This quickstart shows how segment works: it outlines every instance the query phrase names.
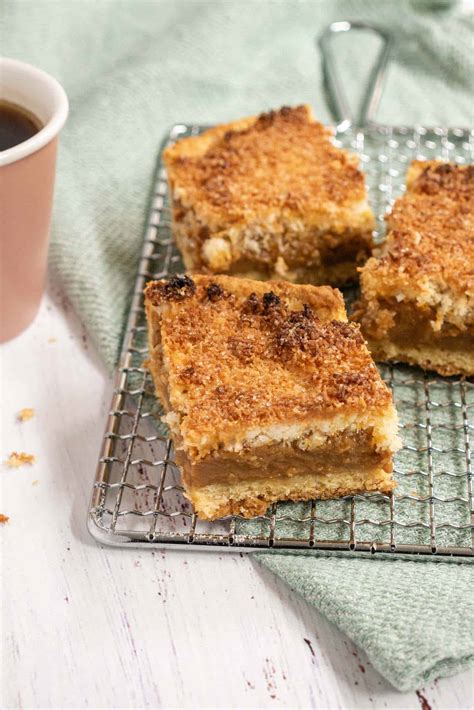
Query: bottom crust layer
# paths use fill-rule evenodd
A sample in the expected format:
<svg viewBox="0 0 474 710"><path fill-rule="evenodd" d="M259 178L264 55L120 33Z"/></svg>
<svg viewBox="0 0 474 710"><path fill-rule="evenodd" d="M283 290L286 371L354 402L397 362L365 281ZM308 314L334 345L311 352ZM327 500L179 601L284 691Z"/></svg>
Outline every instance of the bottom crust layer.
<svg viewBox="0 0 474 710"><path fill-rule="evenodd" d="M213 484L201 487L186 486L186 494L193 504L195 510L199 517L206 520L213 520L229 515L239 515L249 518L264 514L270 505L279 501L294 501L335 498L359 493L372 492L390 493L396 485L391 474L380 467L369 471L334 474L307 474L276 479L272 478L221 484Z"/></svg>
<svg viewBox="0 0 474 710"><path fill-rule="evenodd" d="M445 349L439 345L432 347L425 344L398 346L389 340L373 341L369 339L368 344L369 350L376 361L396 361L418 366L426 370L432 370L443 376L463 375L470 376L474 375L474 352L464 352Z"/></svg>

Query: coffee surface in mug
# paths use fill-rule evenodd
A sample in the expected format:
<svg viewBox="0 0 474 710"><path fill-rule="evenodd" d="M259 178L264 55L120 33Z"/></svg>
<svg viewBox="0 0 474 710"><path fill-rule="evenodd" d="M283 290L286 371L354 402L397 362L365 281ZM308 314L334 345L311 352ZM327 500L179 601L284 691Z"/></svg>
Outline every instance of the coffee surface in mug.
<svg viewBox="0 0 474 710"><path fill-rule="evenodd" d="M41 130L42 125L38 118L26 109L18 105L2 99L0 102L0 152L13 147L25 141L33 136Z"/></svg>

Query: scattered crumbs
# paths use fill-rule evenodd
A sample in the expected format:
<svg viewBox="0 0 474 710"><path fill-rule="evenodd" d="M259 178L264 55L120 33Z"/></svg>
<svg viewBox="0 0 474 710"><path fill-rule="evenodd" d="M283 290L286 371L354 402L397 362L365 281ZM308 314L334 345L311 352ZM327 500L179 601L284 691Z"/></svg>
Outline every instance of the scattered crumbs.
<svg viewBox="0 0 474 710"><path fill-rule="evenodd" d="M17 420L23 422L31 420L34 416L36 411L32 408L23 408L18 412L17 416Z"/></svg>
<svg viewBox="0 0 474 710"><path fill-rule="evenodd" d="M37 486L39 484L39 480L37 479L36 479L32 481L32 485L35 486Z"/></svg>
<svg viewBox="0 0 474 710"><path fill-rule="evenodd" d="M357 680L353 683L356 685L358 685L358 681Z"/></svg>
<svg viewBox="0 0 474 710"><path fill-rule="evenodd" d="M363 665L359 663L358 665L359 669L362 673L365 673L365 667Z"/></svg>
<svg viewBox="0 0 474 710"><path fill-rule="evenodd" d="M420 703L422 710L431 710L431 706L428 701L426 697L422 694L420 690L416 690L416 694Z"/></svg>
<svg viewBox="0 0 474 710"><path fill-rule="evenodd" d="M303 638L304 641L307 645L310 651L312 656L314 657L315 655L314 650L313 648L310 640L306 638Z"/></svg>
<svg viewBox="0 0 474 710"><path fill-rule="evenodd" d="M31 465L35 463L36 459L34 455L23 452L12 452L9 457L6 461L5 464L11 468L16 468L20 467L24 465Z"/></svg>
<svg viewBox="0 0 474 710"><path fill-rule="evenodd" d="M55 343L57 342L57 338L53 337L49 337L48 339L48 343Z"/></svg>
<svg viewBox="0 0 474 710"><path fill-rule="evenodd" d="M247 686L251 689L255 689L255 685L253 684L248 680L246 680Z"/></svg>
<svg viewBox="0 0 474 710"><path fill-rule="evenodd" d="M64 599L66 602L67 603L69 603L69 600L68 596L65 596Z"/></svg>
<svg viewBox="0 0 474 710"><path fill-rule="evenodd" d="M0 514L0 524L6 524L9 520L9 516L3 515L5 514Z"/></svg>
<svg viewBox="0 0 474 710"><path fill-rule="evenodd" d="M134 567L140 567L140 560L135 560L134 563Z"/></svg>

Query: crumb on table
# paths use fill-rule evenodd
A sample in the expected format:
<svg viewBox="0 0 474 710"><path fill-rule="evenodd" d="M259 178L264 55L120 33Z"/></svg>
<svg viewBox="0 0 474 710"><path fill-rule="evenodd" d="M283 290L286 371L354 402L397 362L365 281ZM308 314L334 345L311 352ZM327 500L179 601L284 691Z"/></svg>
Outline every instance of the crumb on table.
<svg viewBox="0 0 474 710"><path fill-rule="evenodd" d="M0 514L0 524L4 524L8 522L9 521L9 517L3 514Z"/></svg>
<svg viewBox="0 0 474 710"><path fill-rule="evenodd" d="M20 467L24 465L31 465L35 463L36 459L34 455L23 452L12 452L9 457L6 461L5 464L11 468L16 468Z"/></svg>
<svg viewBox="0 0 474 710"><path fill-rule="evenodd" d="M35 414L35 410L32 408L23 408L18 412L17 416L17 420L23 422L27 421L33 418Z"/></svg>

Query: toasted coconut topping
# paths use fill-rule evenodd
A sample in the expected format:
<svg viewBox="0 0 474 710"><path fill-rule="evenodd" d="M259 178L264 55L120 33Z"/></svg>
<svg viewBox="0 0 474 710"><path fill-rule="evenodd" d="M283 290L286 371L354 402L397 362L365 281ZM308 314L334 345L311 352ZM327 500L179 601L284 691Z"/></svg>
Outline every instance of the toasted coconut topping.
<svg viewBox="0 0 474 710"><path fill-rule="evenodd" d="M358 160L356 156L334 146L331 141L332 131L314 120L310 107L304 105L293 108L287 107L210 129L202 135L183 139L166 149L164 156L170 181L177 199L193 207L202 224L218 226L249 222L256 217L260 218L267 213L288 211L306 216L332 210L335 206L344 207L366 200L366 192L363 175L358 168Z"/></svg>
<svg viewBox="0 0 474 710"><path fill-rule="evenodd" d="M327 287L297 286L283 282L272 282L272 292L266 291L269 284L223 276L210 277L199 275L194 277L195 294L181 301L167 301L165 288L157 290L152 282L146 289L147 307L159 309L161 345L167 366L168 391L172 410L181 416L180 430L183 436L189 431L205 440L215 437L216 422L225 431L242 428L261 427L271 423L304 421L308 416L324 416L338 412L364 412L369 408L382 411L391 405L391 394L381 379L356 325L347 323L342 297L338 291ZM214 283L230 294L229 298L209 301L206 290ZM159 307L166 301L166 310Z"/></svg>

